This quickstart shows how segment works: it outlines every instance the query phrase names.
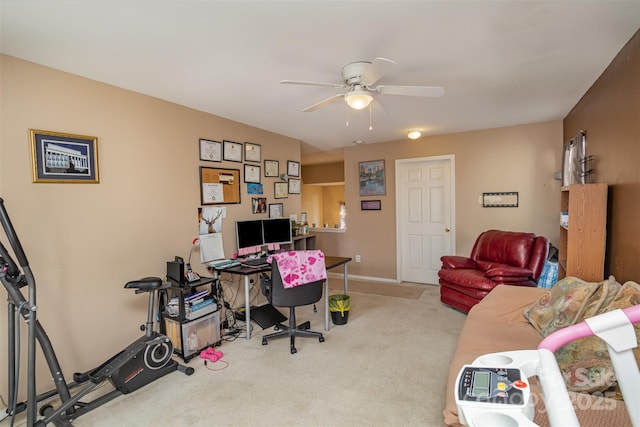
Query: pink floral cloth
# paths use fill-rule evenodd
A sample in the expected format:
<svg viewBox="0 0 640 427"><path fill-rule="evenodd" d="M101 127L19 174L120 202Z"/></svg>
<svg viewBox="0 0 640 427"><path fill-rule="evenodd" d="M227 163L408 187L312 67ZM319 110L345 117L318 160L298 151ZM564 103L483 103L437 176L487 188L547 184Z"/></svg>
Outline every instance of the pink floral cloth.
<svg viewBox="0 0 640 427"><path fill-rule="evenodd" d="M327 276L324 255L321 250L302 250L300 251L291 251L278 253L270 256L266 261L270 263L275 259L282 278L284 288L289 288L321 280L325 280Z"/></svg>

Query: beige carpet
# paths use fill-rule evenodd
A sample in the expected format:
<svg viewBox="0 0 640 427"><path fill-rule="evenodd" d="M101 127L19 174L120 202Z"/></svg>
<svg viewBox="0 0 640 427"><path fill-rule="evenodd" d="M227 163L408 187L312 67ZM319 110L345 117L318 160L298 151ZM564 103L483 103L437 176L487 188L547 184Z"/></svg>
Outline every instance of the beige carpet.
<svg viewBox="0 0 640 427"><path fill-rule="evenodd" d="M421 285L405 283L404 284L372 282L353 280L348 280L348 289L349 293L353 292L364 293L395 297L412 299L416 300L420 298L424 291L426 285ZM343 279L330 277L329 282L329 288L332 294L338 293L343 293L344 289Z"/></svg>
<svg viewBox="0 0 640 427"><path fill-rule="evenodd" d="M441 427L443 423L444 392L449 365L465 315L440 304L437 286L424 286L422 295L417 299L356 292L351 293L351 309L347 325L333 326L326 334L324 344L313 338L296 339L298 354L290 355L288 339L272 341L266 346L261 346L261 336L273 331L254 325L252 338L249 342L243 338L221 344L226 368L220 361L205 367L201 359L194 359L188 364L197 370L190 378L176 371L133 393L118 398L74 421L77 427L178 426L403 426ZM323 331L323 310L314 313L310 305L298 310L298 320L311 320L312 330ZM25 425L23 419L15 425ZM368 285L369 290L377 287Z"/></svg>

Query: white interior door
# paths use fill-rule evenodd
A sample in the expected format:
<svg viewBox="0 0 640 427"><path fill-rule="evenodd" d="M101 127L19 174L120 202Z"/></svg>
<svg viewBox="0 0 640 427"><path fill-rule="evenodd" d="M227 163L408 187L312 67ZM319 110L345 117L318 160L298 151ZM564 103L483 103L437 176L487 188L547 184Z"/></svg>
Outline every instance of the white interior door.
<svg viewBox="0 0 640 427"><path fill-rule="evenodd" d="M398 254L398 280L403 281L430 284L438 284L437 273L441 266L440 256L455 254L454 202L454 156L440 156L427 158L396 160L396 191Z"/></svg>

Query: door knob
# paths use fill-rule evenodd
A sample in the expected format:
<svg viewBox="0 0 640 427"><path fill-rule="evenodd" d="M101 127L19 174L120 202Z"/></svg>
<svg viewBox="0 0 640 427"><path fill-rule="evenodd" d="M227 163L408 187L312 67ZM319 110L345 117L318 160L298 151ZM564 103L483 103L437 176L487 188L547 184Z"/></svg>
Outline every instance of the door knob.
<svg viewBox="0 0 640 427"><path fill-rule="evenodd" d="M449 232L452 230L448 227L446 227L445 230L445 232Z"/></svg>

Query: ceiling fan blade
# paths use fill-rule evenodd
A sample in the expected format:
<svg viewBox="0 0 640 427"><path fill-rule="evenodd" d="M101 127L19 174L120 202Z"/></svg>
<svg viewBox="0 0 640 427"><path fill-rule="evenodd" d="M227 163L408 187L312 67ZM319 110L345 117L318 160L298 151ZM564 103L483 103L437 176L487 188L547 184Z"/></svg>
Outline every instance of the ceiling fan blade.
<svg viewBox="0 0 640 427"><path fill-rule="evenodd" d="M280 83L283 84L288 84L307 85L322 86L326 86L336 88L344 88L346 84L340 83L331 83L317 82L305 81L285 80L281 80Z"/></svg>
<svg viewBox="0 0 640 427"><path fill-rule="evenodd" d="M390 95L414 96L427 97L440 97L444 95L445 91L443 87L417 86L412 86L382 85L375 88L375 91L381 94Z"/></svg>
<svg viewBox="0 0 640 427"><path fill-rule="evenodd" d="M362 76L362 81L370 86L374 84L395 66L397 64L393 61L385 58L376 58L366 69Z"/></svg>
<svg viewBox="0 0 640 427"><path fill-rule="evenodd" d="M336 94L319 102L308 107L302 110L302 112L311 112L332 102L339 99L344 97L344 94Z"/></svg>

